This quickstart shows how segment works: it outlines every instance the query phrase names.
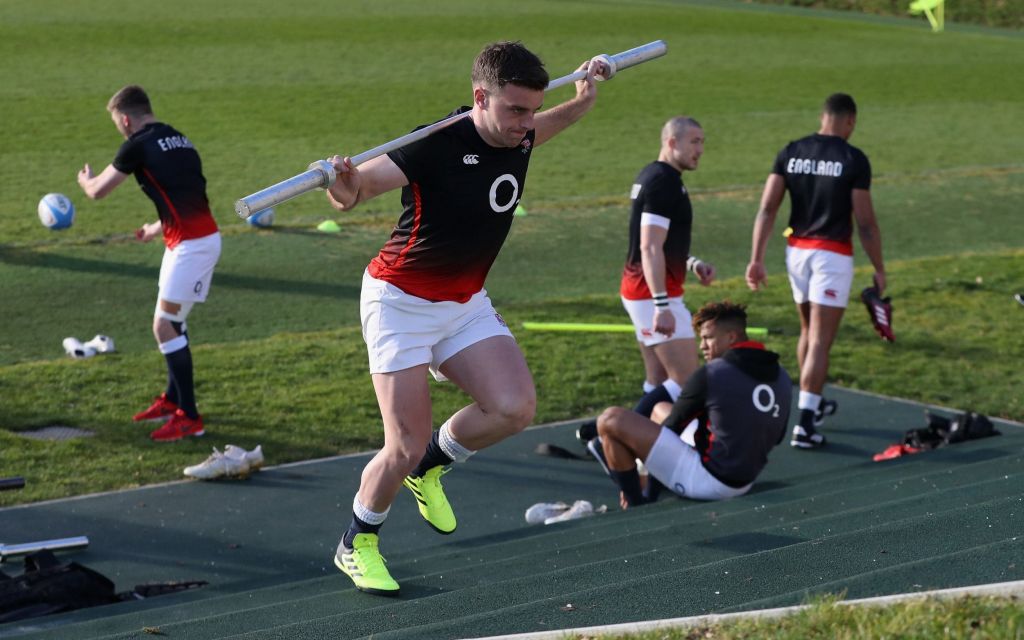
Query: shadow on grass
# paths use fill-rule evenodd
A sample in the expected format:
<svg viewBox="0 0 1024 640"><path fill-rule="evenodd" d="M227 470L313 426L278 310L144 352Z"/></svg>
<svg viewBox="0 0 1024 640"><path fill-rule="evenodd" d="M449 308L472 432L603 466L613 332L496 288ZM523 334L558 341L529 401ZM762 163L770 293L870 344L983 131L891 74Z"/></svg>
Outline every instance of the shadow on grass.
<svg viewBox="0 0 1024 640"><path fill-rule="evenodd" d="M159 274L158 269L118 262L88 259L48 253L41 253L20 248L0 246L0 262L13 265L112 275L123 277L142 278L156 282ZM219 287L288 293L355 300L359 297L360 287L346 284L312 282L308 280L290 280L260 276L252 276L216 271L213 282Z"/></svg>

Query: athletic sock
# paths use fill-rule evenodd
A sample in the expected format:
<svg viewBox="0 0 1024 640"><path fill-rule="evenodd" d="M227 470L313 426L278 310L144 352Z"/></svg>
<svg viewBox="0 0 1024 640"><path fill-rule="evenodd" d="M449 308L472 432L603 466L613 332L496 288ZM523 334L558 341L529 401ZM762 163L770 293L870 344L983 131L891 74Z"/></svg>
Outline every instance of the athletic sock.
<svg viewBox="0 0 1024 640"><path fill-rule="evenodd" d="M176 405L179 405L179 395L172 371L169 363L167 363L168 375L167 387L165 393L166 399Z"/></svg>
<svg viewBox="0 0 1024 640"><path fill-rule="evenodd" d="M643 495L645 502L652 503L658 500L661 490L665 487L662 483L652 475L648 474L647 479L647 486L643 491Z"/></svg>
<svg viewBox="0 0 1024 640"><path fill-rule="evenodd" d="M164 355L170 376L177 393L177 405L187 416L193 419L199 418L194 395L193 366L191 353L186 336L182 335L167 342L160 344L160 351Z"/></svg>
<svg viewBox="0 0 1024 640"><path fill-rule="evenodd" d="M437 466L443 466L452 464L454 460L446 454L440 445L440 430L433 432L431 439L427 446L424 456L418 464L409 475L413 477L422 477L429 470Z"/></svg>
<svg viewBox="0 0 1024 640"><path fill-rule="evenodd" d="M821 402L821 396L807 391L801 390L798 396L798 408L800 409L799 426L803 427L806 433L810 435L816 432L814 424L814 417L818 410Z"/></svg>
<svg viewBox="0 0 1024 640"><path fill-rule="evenodd" d="M342 541L344 546L349 549L353 548L354 537L361 533L366 533L377 534L390 511L390 507L382 513L372 511L361 504L356 496L353 502L353 518L348 529L344 535Z"/></svg>
<svg viewBox="0 0 1024 640"><path fill-rule="evenodd" d="M642 386L643 393L646 394L654 390L658 385L650 382L645 379L645 380Z"/></svg>
<svg viewBox="0 0 1024 640"><path fill-rule="evenodd" d="M652 391L644 395L638 402L632 411L649 418L656 404L660 402L673 402L669 393L663 385L660 385Z"/></svg>
<svg viewBox="0 0 1024 640"><path fill-rule="evenodd" d="M609 474L622 491L629 506L638 506L645 503L643 493L641 488L639 474L636 468L626 471L620 471L610 470Z"/></svg>

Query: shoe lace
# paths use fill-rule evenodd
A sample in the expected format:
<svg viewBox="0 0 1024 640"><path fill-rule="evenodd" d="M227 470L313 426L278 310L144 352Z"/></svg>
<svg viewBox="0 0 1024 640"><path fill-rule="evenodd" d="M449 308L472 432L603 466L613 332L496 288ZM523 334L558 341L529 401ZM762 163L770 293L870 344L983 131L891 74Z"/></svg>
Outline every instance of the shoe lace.
<svg viewBox="0 0 1024 640"><path fill-rule="evenodd" d="M361 565L364 574L369 574L375 570L383 570L387 560L380 554L376 541L367 540L353 549L353 553L357 558L357 564Z"/></svg>
<svg viewBox="0 0 1024 640"><path fill-rule="evenodd" d="M440 478L451 471L451 466L443 466L438 473L429 473L424 476L424 481L430 482L432 486L441 489Z"/></svg>

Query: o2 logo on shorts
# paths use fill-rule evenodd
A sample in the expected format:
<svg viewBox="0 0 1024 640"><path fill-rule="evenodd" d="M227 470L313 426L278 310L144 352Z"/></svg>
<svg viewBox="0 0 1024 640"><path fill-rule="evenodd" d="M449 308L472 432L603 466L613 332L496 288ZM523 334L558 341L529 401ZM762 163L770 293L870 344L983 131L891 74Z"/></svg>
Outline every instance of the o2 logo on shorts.
<svg viewBox="0 0 1024 640"><path fill-rule="evenodd" d="M193 288L194 293L198 294L202 291L203 287L203 282L201 281L196 281L196 282Z"/></svg>
<svg viewBox="0 0 1024 640"><path fill-rule="evenodd" d="M519 186L515 177L511 174L503 174L496 179L492 184L489 191L489 200L491 208L497 213L503 213L514 207L518 200L519 190ZM512 187L512 193L507 203L501 205L497 201L497 191L500 186L506 182L510 183Z"/></svg>
<svg viewBox="0 0 1024 640"><path fill-rule="evenodd" d="M759 411L765 413L771 413L773 417L779 417L780 413L780 406L776 401L775 393L772 387L765 384L760 384L754 388L752 395L753 406Z"/></svg>
<svg viewBox="0 0 1024 640"><path fill-rule="evenodd" d="M503 327L507 327L507 323L504 320L500 313L495 312L494 316L499 324L499 325Z"/></svg>

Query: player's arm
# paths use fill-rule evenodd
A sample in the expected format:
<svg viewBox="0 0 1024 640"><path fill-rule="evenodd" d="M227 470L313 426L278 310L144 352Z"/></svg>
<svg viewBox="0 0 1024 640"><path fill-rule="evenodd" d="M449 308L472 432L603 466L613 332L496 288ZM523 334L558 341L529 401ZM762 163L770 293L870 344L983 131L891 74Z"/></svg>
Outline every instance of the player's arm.
<svg viewBox="0 0 1024 640"><path fill-rule="evenodd" d="M368 161L357 169L348 157L342 158L336 155L329 159L337 173L337 178L327 191L327 198L334 208L341 211L349 211L359 204L379 195L408 184L408 178L389 156L383 155Z"/></svg>
<svg viewBox="0 0 1024 640"><path fill-rule="evenodd" d="M78 172L77 181L88 199L98 200L104 197L125 181L128 175L115 168L112 164L107 166L100 174L94 175L89 164L85 164L83 168Z"/></svg>
<svg viewBox="0 0 1024 640"><path fill-rule="evenodd" d="M870 191L865 189L852 189L853 216L856 223L861 244L872 263L875 271L874 278L880 294L884 291L886 284L881 235L874 210Z"/></svg>
<svg viewBox="0 0 1024 640"><path fill-rule="evenodd" d="M664 246L670 222L668 218L651 213L643 213L641 217L640 236L640 251L642 268L646 283L655 300L655 311L652 330L670 337L675 333L675 317L667 307L668 302L666 292L666 272Z"/></svg>
<svg viewBox="0 0 1024 640"><path fill-rule="evenodd" d="M706 367L701 367L688 378L679 397L673 405L671 413L662 425L680 435L690 422L704 412L707 398L707 372Z"/></svg>
<svg viewBox="0 0 1024 640"><path fill-rule="evenodd" d="M750 289L756 290L765 283L767 278L764 262L767 244L779 209L785 194L785 180L781 174L771 173L767 179L764 187L758 212L755 219L752 240L751 258L746 271L746 281Z"/></svg>
<svg viewBox="0 0 1024 640"><path fill-rule="evenodd" d="M574 98L536 115L534 119L534 127L535 131L534 146L541 145L583 117L593 106L596 100L597 93L594 75L598 73L607 73L607 67L600 61L589 61L582 64L577 70L587 70L587 76L575 83L577 93Z"/></svg>

